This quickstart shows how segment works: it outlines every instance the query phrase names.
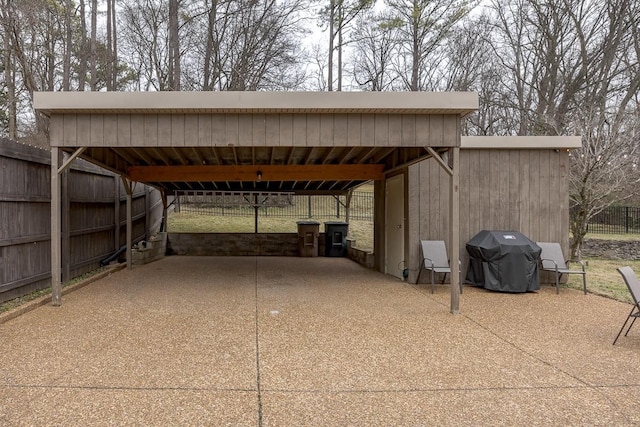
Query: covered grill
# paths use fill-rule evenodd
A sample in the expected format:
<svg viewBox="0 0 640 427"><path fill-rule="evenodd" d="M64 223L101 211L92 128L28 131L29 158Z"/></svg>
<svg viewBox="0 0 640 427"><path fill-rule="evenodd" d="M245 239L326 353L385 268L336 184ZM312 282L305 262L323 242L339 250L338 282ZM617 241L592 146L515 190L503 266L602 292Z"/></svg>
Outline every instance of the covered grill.
<svg viewBox="0 0 640 427"><path fill-rule="evenodd" d="M483 230L474 236L466 245L466 250L470 256L470 260L466 278L466 282L492 290L507 292L523 292L540 290L538 265L540 258L541 248L521 233L514 231L493 231Z"/></svg>

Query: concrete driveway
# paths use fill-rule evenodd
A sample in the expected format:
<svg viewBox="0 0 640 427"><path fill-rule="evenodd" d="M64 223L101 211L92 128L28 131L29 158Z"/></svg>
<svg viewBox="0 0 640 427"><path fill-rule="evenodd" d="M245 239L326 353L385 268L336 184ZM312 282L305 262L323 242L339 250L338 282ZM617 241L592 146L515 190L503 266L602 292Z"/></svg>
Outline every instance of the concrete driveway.
<svg viewBox="0 0 640 427"><path fill-rule="evenodd" d="M612 347L611 342L629 311L630 305L564 288L558 296L552 286L529 294L503 294L465 287L459 317L449 314L449 288L441 285L432 296L428 286L412 286L340 258L168 257L160 261L115 273L63 297L63 307L43 306L0 325L0 425L132 425L291 426L572 425L638 425L640 421L640 326Z"/></svg>

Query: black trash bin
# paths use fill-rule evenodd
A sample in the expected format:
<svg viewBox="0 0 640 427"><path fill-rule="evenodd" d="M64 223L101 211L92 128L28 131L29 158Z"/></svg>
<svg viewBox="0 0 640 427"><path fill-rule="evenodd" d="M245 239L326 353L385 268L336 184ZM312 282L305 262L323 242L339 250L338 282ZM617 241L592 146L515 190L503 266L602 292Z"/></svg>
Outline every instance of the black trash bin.
<svg viewBox="0 0 640 427"><path fill-rule="evenodd" d="M297 221L298 241L298 246L299 256L304 257L318 257L319 222L313 221Z"/></svg>
<svg viewBox="0 0 640 427"><path fill-rule="evenodd" d="M514 231L493 231L483 230L473 237L466 245L466 249L470 257L466 278L466 282L492 290L515 293L540 290L538 265L540 258L541 248L521 233Z"/></svg>
<svg viewBox="0 0 640 427"><path fill-rule="evenodd" d="M335 221L331 222L325 222L325 256L330 257L343 257L347 256L347 245L348 223Z"/></svg>

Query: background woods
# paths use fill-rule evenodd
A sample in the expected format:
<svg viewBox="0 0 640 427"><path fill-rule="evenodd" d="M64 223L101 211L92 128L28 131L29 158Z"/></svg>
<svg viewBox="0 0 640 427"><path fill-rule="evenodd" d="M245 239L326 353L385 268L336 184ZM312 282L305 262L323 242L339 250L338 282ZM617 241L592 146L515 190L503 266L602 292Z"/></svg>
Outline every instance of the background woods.
<svg viewBox="0 0 640 427"><path fill-rule="evenodd" d="M576 257L589 219L605 208L626 199L637 200L640 66L640 0L453 0L19 0L0 0L0 136L46 147L47 121L32 110L33 91L151 91L174 90L193 91L254 90L478 91L481 109L465 121L465 135L582 135L583 147L573 153L570 173L572 250Z"/></svg>

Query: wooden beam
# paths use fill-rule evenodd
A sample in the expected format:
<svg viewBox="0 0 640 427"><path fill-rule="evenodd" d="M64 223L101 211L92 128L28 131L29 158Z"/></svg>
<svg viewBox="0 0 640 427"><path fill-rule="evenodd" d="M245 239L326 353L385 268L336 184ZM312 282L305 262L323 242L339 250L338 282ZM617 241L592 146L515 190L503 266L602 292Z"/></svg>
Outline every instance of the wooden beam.
<svg viewBox="0 0 640 427"><path fill-rule="evenodd" d="M139 182L180 182L215 181L238 182L271 181L312 181L377 180L383 179L384 165L376 164L368 165L226 165L222 166L216 165L188 166L132 166L127 169L128 176L131 180Z"/></svg>
<svg viewBox="0 0 640 427"><path fill-rule="evenodd" d="M61 190L59 168L60 163L59 154L62 151L57 147L52 147L51 152L51 264L52 298L52 306L61 306L62 287L61 276L62 271L61 258Z"/></svg>
<svg viewBox="0 0 640 427"><path fill-rule="evenodd" d="M71 154L71 155L58 169L58 173L62 173L71 163L72 162L85 151L87 147L81 147L77 149Z"/></svg>
<svg viewBox="0 0 640 427"><path fill-rule="evenodd" d="M440 154L436 152L433 148L429 147L425 147L426 149L432 156L436 161L449 176L453 176L453 171L441 156Z"/></svg>
<svg viewBox="0 0 640 427"><path fill-rule="evenodd" d="M459 209L460 205L460 147L452 147L449 151L451 165L449 168L452 172L450 177L449 222L449 257L452 268L450 276L451 294L450 312L453 314L459 314L460 287L461 274L455 274L456 268L459 268L460 258L460 213Z"/></svg>

